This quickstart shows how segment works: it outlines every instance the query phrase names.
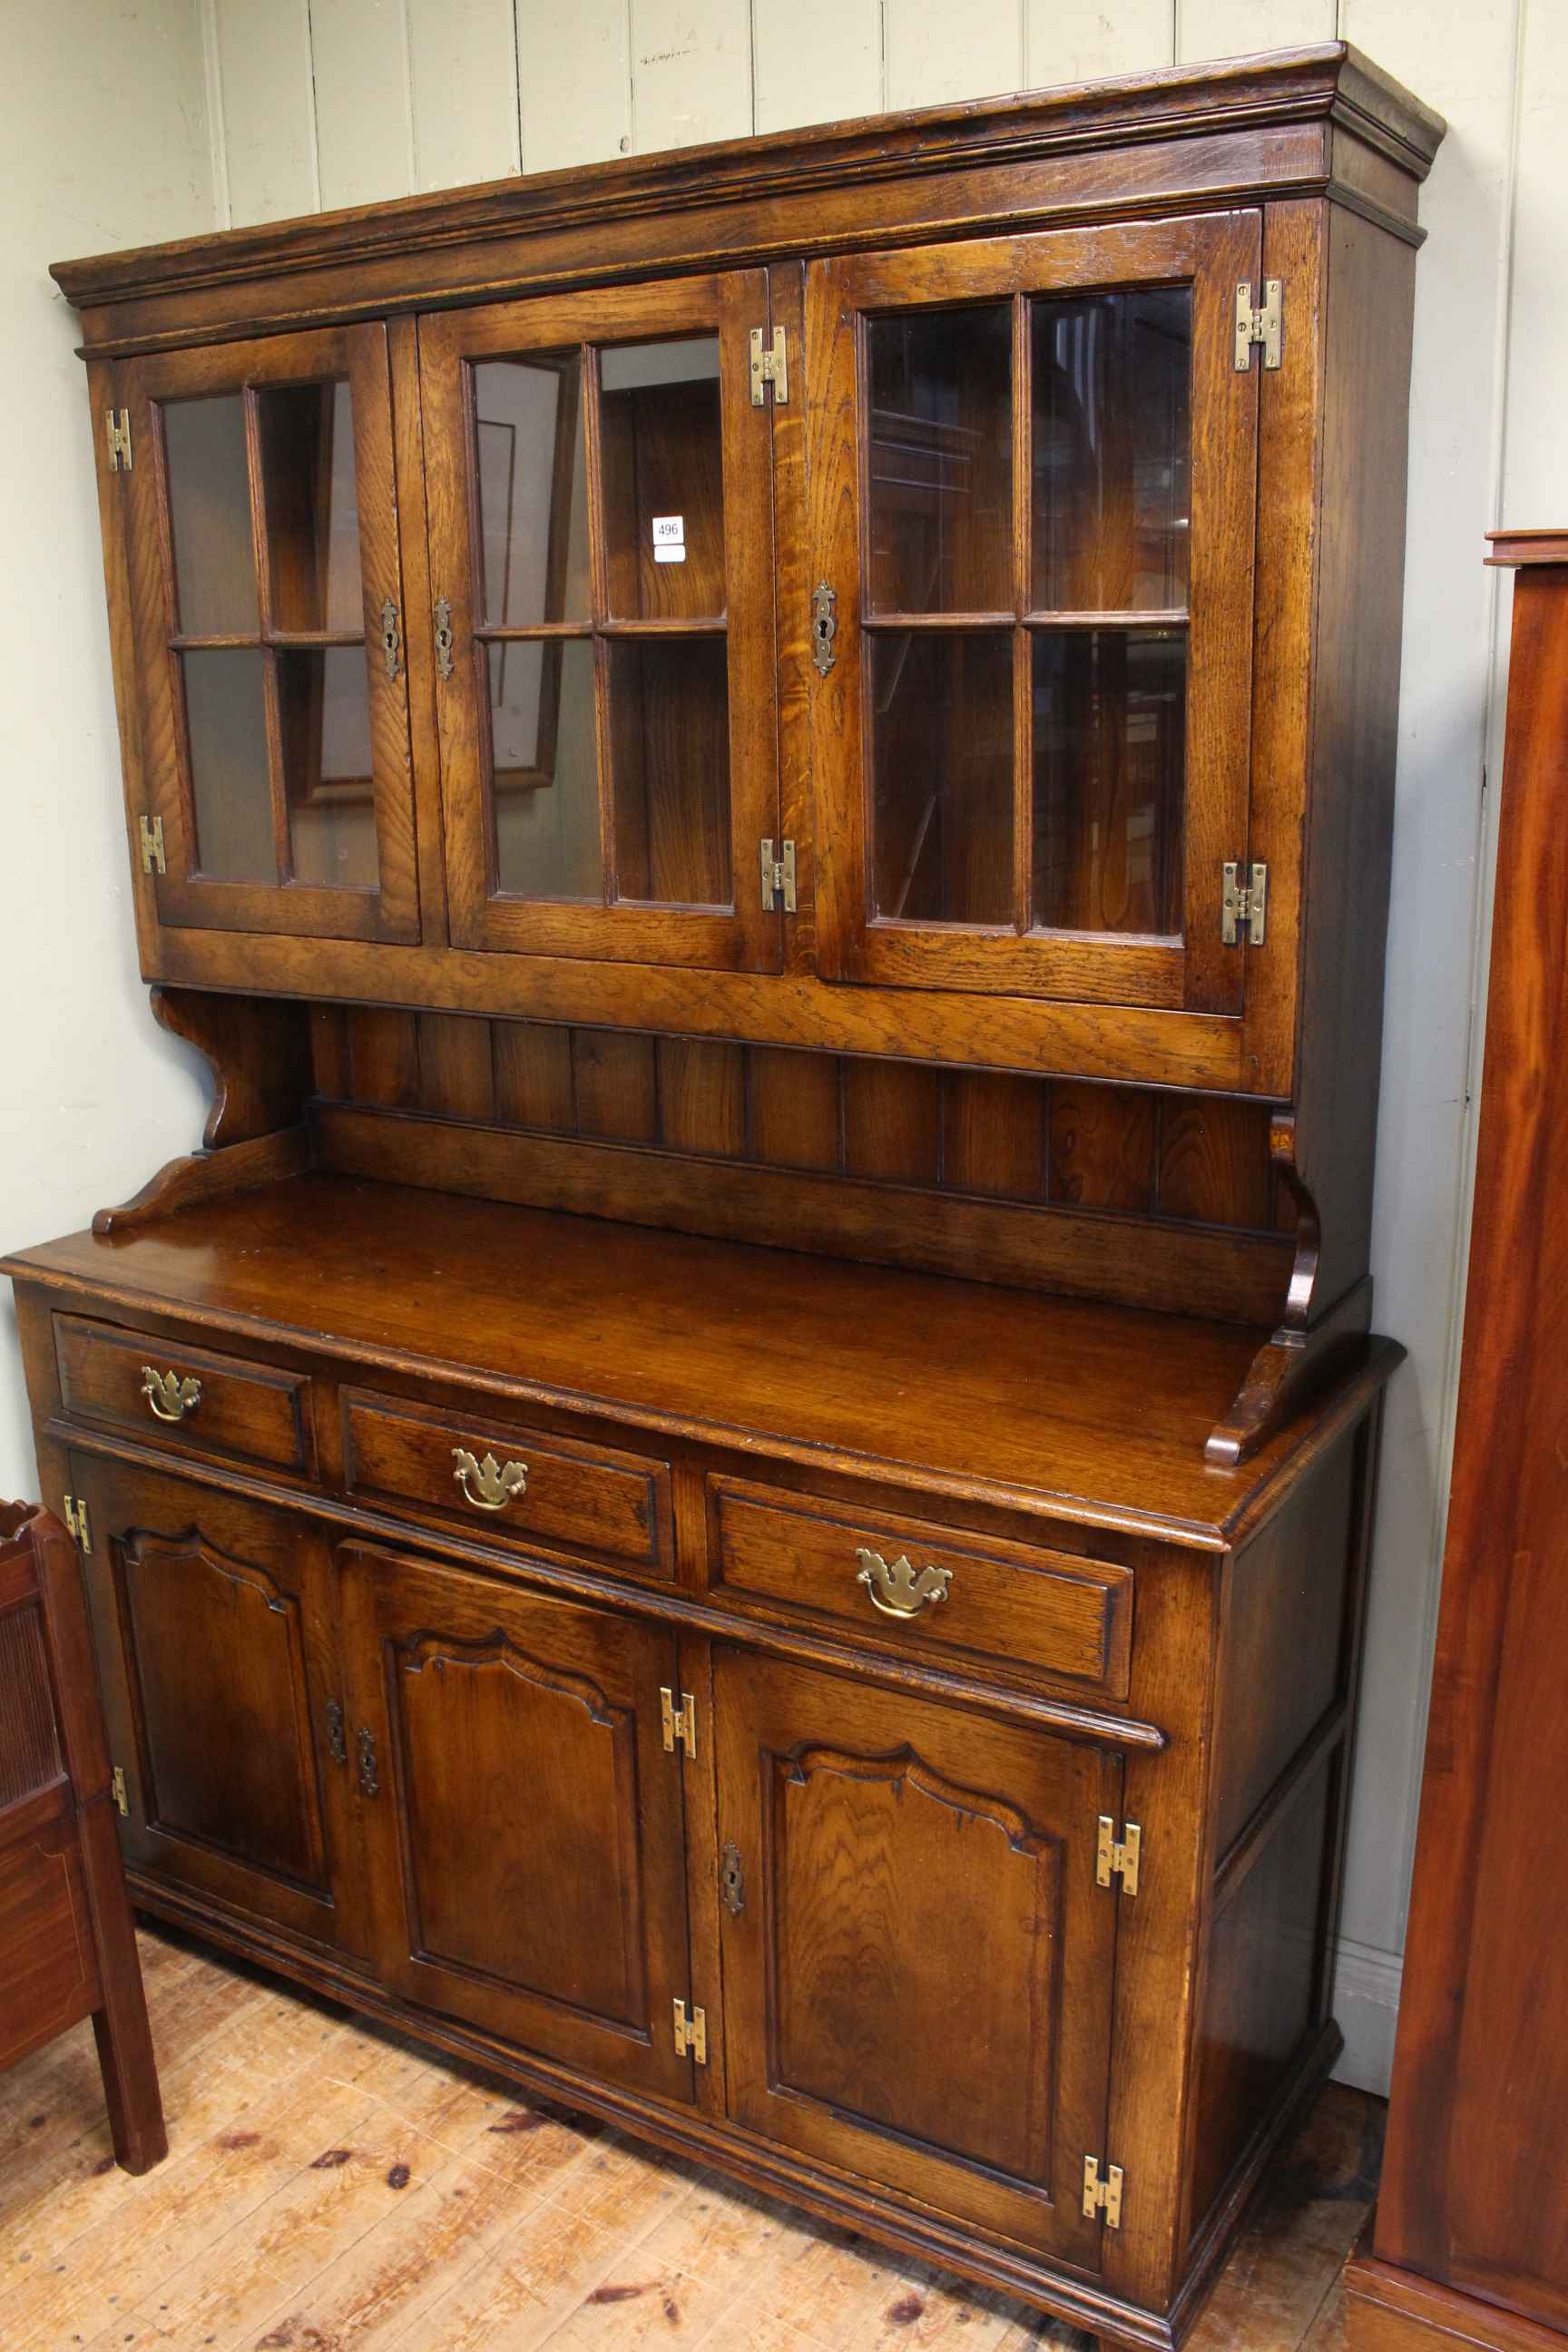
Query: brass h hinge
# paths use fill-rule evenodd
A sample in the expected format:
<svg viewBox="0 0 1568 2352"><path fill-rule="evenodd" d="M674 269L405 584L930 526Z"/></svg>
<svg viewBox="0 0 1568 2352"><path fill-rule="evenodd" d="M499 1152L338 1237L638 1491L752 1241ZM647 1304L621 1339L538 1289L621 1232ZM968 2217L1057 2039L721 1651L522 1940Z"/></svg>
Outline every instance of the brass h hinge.
<svg viewBox="0 0 1568 2352"><path fill-rule="evenodd" d="M1113 2165L1107 2167L1104 2179L1100 2178L1100 2160L1091 2155L1084 2158L1082 2210L1086 2217L1093 2218L1097 2212L1102 2213L1106 2228L1120 2228L1123 2179L1122 2168Z"/></svg>
<svg viewBox="0 0 1568 2352"><path fill-rule="evenodd" d="M762 903L764 910L774 911L782 902L784 911L796 912L796 849L792 838L778 842L779 856L774 856L775 844L772 837L763 837L760 844Z"/></svg>
<svg viewBox="0 0 1568 2352"><path fill-rule="evenodd" d="M1115 1823L1111 1817L1102 1816L1099 1818L1096 1874L1097 1884L1104 1888L1110 1886L1114 1876L1121 1874L1122 1892L1130 1896L1137 1895L1141 1845L1141 1829L1139 1823L1127 1822L1124 1838L1119 1842L1115 1835Z"/></svg>
<svg viewBox="0 0 1568 2352"><path fill-rule="evenodd" d="M132 451L129 409L121 408L118 413L111 407L105 412L110 470L132 470Z"/></svg>
<svg viewBox="0 0 1568 2352"><path fill-rule="evenodd" d="M675 2046L678 2056L690 2054L699 2064L707 2064L706 2019L704 2008L693 2005L689 2021L685 2000L678 1997L673 2001Z"/></svg>
<svg viewBox="0 0 1568 2352"><path fill-rule="evenodd" d="M671 1688L660 1687L660 1699L663 1747L667 1752L673 1752L679 1740L684 1748L688 1758L694 1760L697 1754L696 1712L694 1700L690 1693L681 1693L681 1705L677 1708Z"/></svg>
<svg viewBox="0 0 1568 2352"><path fill-rule="evenodd" d="M129 1816L129 1805L123 1768L114 1767L111 1778L111 1793L118 1811L121 1816Z"/></svg>
<svg viewBox="0 0 1568 2352"><path fill-rule="evenodd" d="M1250 868L1250 883L1244 887L1240 881L1241 866L1232 861L1222 865L1221 936L1223 944L1237 945L1244 926L1249 945L1259 946L1265 941L1268 890L1268 865L1255 862Z"/></svg>
<svg viewBox="0 0 1568 2352"><path fill-rule="evenodd" d="M68 1493L64 1498L63 1515L68 1529L84 1554L90 1554L92 1549L88 1510L85 1499L77 1499Z"/></svg>
<svg viewBox="0 0 1568 2352"><path fill-rule="evenodd" d="M1282 322L1282 281L1276 278L1264 280L1262 306L1254 307L1251 281L1238 282L1236 293L1235 341L1235 371L1249 372L1253 347L1262 346L1265 370L1278 370L1280 365Z"/></svg>
<svg viewBox="0 0 1568 2352"><path fill-rule="evenodd" d="M781 324L773 329L770 343L764 328L752 328L750 332L750 371L752 404L758 406L763 405L765 386L772 385L775 404L787 404L788 395L785 331Z"/></svg>
<svg viewBox="0 0 1568 2352"><path fill-rule="evenodd" d="M142 870L146 873L166 874L167 870L162 816L150 820L143 814L139 818L140 858Z"/></svg>

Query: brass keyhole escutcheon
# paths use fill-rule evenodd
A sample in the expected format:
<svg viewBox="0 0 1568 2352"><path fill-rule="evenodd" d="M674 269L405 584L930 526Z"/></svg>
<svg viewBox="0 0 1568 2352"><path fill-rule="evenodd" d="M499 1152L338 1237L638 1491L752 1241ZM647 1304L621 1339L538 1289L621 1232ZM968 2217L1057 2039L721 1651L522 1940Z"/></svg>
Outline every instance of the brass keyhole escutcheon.
<svg viewBox="0 0 1568 2352"><path fill-rule="evenodd" d="M451 608L449 600L443 596L437 599L434 605L434 639L437 670L441 679L448 679L454 672L453 651L454 639L451 620Z"/></svg>
<svg viewBox="0 0 1568 2352"><path fill-rule="evenodd" d="M818 583L812 595L812 627L813 658L819 674L826 678L835 665L836 656L834 646L837 625L836 615L837 593L826 581Z"/></svg>

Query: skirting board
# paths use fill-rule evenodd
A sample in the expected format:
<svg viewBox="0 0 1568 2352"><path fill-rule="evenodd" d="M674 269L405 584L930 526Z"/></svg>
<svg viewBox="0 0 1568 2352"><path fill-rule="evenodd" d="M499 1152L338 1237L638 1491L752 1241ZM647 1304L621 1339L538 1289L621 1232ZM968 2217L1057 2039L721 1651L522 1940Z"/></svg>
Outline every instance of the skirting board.
<svg viewBox="0 0 1568 2352"><path fill-rule="evenodd" d="M1402 1977L1402 1958L1342 1937L1336 1948L1333 2012L1344 2036L1344 2049L1333 2070L1333 2079L1382 2097L1388 2096Z"/></svg>

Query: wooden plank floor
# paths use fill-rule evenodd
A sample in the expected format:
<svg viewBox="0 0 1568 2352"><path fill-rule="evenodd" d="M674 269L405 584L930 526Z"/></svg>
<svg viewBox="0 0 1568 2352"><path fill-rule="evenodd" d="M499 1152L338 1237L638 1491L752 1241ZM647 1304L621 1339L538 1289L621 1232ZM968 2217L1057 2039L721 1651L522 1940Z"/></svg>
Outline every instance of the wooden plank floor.
<svg viewBox="0 0 1568 2352"><path fill-rule="evenodd" d="M0 2078L0 2346L9 2352L579 2352L670 2345L692 2352L1021 2352L1037 2344L1085 2347L1089 2338L721 2182L698 2166L646 2152L617 2134L525 2104L513 2091L184 1941L143 1930L142 1945L170 2128L169 2159L138 2181L113 2166L89 2027L82 2027ZM1274 2175L1190 2342L1197 2352L1341 2352L1338 2273L1372 2196L1384 2114L1380 2103L1331 2085Z"/></svg>

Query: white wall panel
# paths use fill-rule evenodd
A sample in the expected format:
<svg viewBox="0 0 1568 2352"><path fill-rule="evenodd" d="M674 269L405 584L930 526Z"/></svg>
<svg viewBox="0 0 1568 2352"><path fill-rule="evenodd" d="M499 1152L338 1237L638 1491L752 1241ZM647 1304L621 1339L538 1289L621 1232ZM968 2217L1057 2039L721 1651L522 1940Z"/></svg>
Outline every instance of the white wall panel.
<svg viewBox="0 0 1568 2352"><path fill-rule="evenodd" d="M531 173L601 160L629 150L632 142L629 0L585 0L563 13L554 0L517 0L516 17L523 168Z"/></svg>
<svg viewBox="0 0 1568 2352"><path fill-rule="evenodd" d="M310 24L321 203L327 209L369 204L412 193L415 180L407 22L403 0L310 0Z"/></svg>
<svg viewBox="0 0 1568 2352"><path fill-rule="evenodd" d="M1506 432L1500 523L1510 528L1559 525L1568 520L1568 306L1563 291L1568 259L1568 11L1562 0L1529 0L1525 7L1517 124L1517 163L1512 193L1514 227L1508 349Z"/></svg>
<svg viewBox="0 0 1568 2352"><path fill-rule="evenodd" d="M88 409L76 319L46 274L51 261L203 231L216 226L201 14L195 0L49 0L8 43L0 85L0 713L9 885L0 938L0 993L7 1009L0 1097L0 1234L10 1247L82 1228L97 1207L127 1197L153 1169L199 1138L206 1094L195 1055L155 1027L137 968ZM37 1480L9 1288L0 1285L0 1493L36 1496Z"/></svg>
<svg viewBox="0 0 1568 2352"><path fill-rule="evenodd" d="M248 0L211 0L211 33L216 80L222 98L222 142L228 225L243 226L303 215L318 208L321 200L317 178L309 0L276 0L264 11Z"/></svg>
<svg viewBox="0 0 1568 2352"><path fill-rule="evenodd" d="M899 109L1008 92L1023 85L1023 19L1017 0L962 0L955 6L947 0L884 0L887 106Z"/></svg>
<svg viewBox="0 0 1568 2352"><path fill-rule="evenodd" d="M753 11L755 131L762 132L879 111L883 108L883 0L835 0L829 44L804 37L802 14L759 1Z"/></svg>
<svg viewBox="0 0 1568 2352"><path fill-rule="evenodd" d="M1517 0L1478 0L1445 9L1440 38L1424 0L1344 0L1343 34L1450 117L1450 129L1421 201L1429 238L1417 267L1401 718L1373 1254L1377 1325L1405 1340L1412 1355L1391 1391L1366 1660L1367 1679L1350 1843L1345 1931L1384 1952L1401 1948L1448 1474L1468 1118L1467 1084L1497 574L1482 571L1483 533L1493 519L1503 418L1502 334L1510 230Z"/></svg>
<svg viewBox="0 0 1568 2352"><path fill-rule="evenodd" d="M1330 40L1336 38L1336 0L1176 0L1176 61L1186 62Z"/></svg>
<svg viewBox="0 0 1568 2352"><path fill-rule="evenodd" d="M1174 0L1024 0L1024 66L1026 85L1033 88L1150 69L1174 62Z"/></svg>
<svg viewBox="0 0 1568 2352"><path fill-rule="evenodd" d="M632 139L636 150L645 152L746 135L752 129L752 70L751 9L747 0L631 0L633 103ZM812 20L798 14L795 20L804 38Z"/></svg>
<svg viewBox="0 0 1568 2352"><path fill-rule="evenodd" d="M406 0L407 39L416 184L423 191L513 174L520 169L519 75L512 0Z"/></svg>

